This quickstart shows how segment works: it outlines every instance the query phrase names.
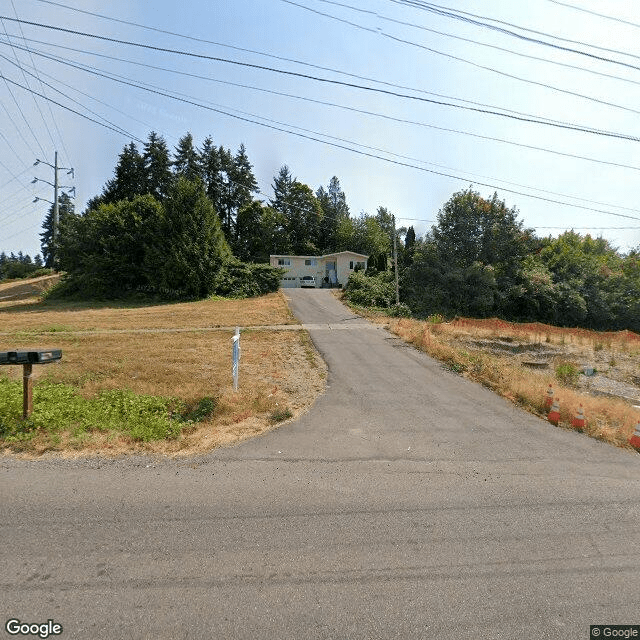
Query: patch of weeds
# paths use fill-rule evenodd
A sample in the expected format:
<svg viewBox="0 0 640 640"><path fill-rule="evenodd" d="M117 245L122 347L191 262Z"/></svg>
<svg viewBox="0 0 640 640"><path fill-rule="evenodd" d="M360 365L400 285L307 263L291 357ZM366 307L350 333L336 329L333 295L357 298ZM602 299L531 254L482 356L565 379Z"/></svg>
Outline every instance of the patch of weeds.
<svg viewBox="0 0 640 640"><path fill-rule="evenodd" d="M597 351L602 351L604 348L604 346L602 342L596 342L594 345L594 351L599 352Z"/></svg>
<svg viewBox="0 0 640 640"><path fill-rule="evenodd" d="M576 386L580 372L580 370L574 365L568 362L564 362L556 366L555 373L557 379L563 384L570 386Z"/></svg>
<svg viewBox="0 0 640 640"><path fill-rule="evenodd" d="M445 317L441 314L431 314L426 318L426 322L427 322L431 324L440 324L444 322L445 322Z"/></svg>
<svg viewBox="0 0 640 640"><path fill-rule="evenodd" d="M181 434L182 422L171 419L170 408L176 404L176 399L136 394L129 390L118 390L104 391L92 398L83 398L73 386L41 380L33 389L34 412L28 421L22 420L22 401L21 382L0 377L0 437L9 445L42 436L48 438L67 431L71 433L71 444L79 446L88 441L93 433L114 432L136 441L145 442L164 439L175 439Z"/></svg>
<svg viewBox="0 0 640 640"><path fill-rule="evenodd" d="M273 424L284 421L291 418L293 415L289 408L284 408L282 409L277 409L269 415L269 421Z"/></svg>
<svg viewBox="0 0 640 640"><path fill-rule="evenodd" d="M617 366L617 362L614 357L611 357L609 361L609 365L610 367L614 367Z"/></svg>
<svg viewBox="0 0 640 640"><path fill-rule="evenodd" d="M179 419L186 422L200 422L211 416L215 411L218 405L218 398L209 396L201 399L193 405L189 406L179 415Z"/></svg>
<svg viewBox="0 0 640 640"><path fill-rule="evenodd" d="M312 369L316 369L318 365L316 361L315 352L310 336L305 332L300 332L300 340L305 352L305 358Z"/></svg>
<svg viewBox="0 0 640 640"><path fill-rule="evenodd" d="M451 361L447 363L448 368L452 371L458 374L463 374L466 370L466 366L463 364L459 362L453 361Z"/></svg>

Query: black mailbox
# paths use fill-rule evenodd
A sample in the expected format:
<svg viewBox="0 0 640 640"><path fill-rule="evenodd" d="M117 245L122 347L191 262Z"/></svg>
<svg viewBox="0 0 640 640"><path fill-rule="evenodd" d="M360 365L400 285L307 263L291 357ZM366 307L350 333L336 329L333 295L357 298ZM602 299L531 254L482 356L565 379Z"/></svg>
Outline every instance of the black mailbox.
<svg viewBox="0 0 640 640"><path fill-rule="evenodd" d="M41 364L58 361L62 356L62 349L48 349L50 350L28 351L14 351L0 352L0 365L31 364Z"/></svg>
<svg viewBox="0 0 640 640"><path fill-rule="evenodd" d="M32 377L33 364L45 364L61 360L62 356L62 349L43 349L35 351L0 351L0 365L23 365L23 416L25 419L29 417L33 410Z"/></svg>

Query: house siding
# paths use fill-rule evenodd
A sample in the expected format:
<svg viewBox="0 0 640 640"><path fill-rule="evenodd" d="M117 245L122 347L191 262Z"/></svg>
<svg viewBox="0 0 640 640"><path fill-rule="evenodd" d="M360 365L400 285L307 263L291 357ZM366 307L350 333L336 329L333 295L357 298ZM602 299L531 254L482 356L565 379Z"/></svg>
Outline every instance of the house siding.
<svg viewBox="0 0 640 640"><path fill-rule="evenodd" d="M324 279L329 274L328 267L335 263L336 279L338 284L345 286L350 275L355 270L356 262L364 263L364 269L367 265L368 256L348 251L317 256L270 255L270 264L276 267L280 266L286 270L280 285L284 287L300 286L300 279L306 276L314 276L317 288L321 286ZM280 260L289 261L289 264L279 265ZM310 261L311 265L304 262Z"/></svg>

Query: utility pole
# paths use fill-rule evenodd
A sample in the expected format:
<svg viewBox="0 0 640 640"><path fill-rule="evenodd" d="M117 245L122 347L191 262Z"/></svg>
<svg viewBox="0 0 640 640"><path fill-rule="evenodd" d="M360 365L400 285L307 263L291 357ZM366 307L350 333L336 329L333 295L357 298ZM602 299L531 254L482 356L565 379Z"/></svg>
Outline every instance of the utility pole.
<svg viewBox="0 0 640 640"><path fill-rule="evenodd" d="M393 227L393 251L394 255L395 275L395 285L396 301L396 305L399 305L400 302L399 297L399 283L398 266L397 249L396 232L395 217L396 216L392 215Z"/></svg>
<svg viewBox="0 0 640 640"><path fill-rule="evenodd" d="M33 165L44 164L54 169L54 182L52 183L46 180L40 178L34 177L32 184L41 181L45 182L54 187L53 214L52 236L51 251L52 265L55 270L55 249L58 232L59 210L58 193L59 189L67 189L73 192L73 198L75 195L75 187L63 186L59 186L58 175L58 170L66 170L68 175L74 178L74 168L58 167L58 152L54 151L54 165L37 158ZM43 198L36 197L34 203Z"/></svg>
<svg viewBox="0 0 640 640"><path fill-rule="evenodd" d="M59 214L58 191L58 153L56 149L54 153L54 194L52 238L52 265L55 264L55 249Z"/></svg>

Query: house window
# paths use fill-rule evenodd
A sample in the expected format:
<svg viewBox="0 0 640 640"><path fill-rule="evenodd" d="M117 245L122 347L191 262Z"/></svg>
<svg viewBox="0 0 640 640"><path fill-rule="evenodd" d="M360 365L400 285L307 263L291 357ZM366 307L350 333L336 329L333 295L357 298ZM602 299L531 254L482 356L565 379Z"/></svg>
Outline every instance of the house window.
<svg viewBox="0 0 640 640"><path fill-rule="evenodd" d="M278 266L290 266L291 264L291 260L288 258L279 258L278 261Z"/></svg>
<svg viewBox="0 0 640 640"><path fill-rule="evenodd" d="M349 265L349 269L352 270L353 270L354 266L354 262L352 261L350 261Z"/></svg>
<svg viewBox="0 0 640 640"><path fill-rule="evenodd" d="M355 263L355 269L365 269L365 262L360 261Z"/></svg>
<svg viewBox="0 0 640 640"><path fill-rule="evenodd" d="M317 266L317 259L305 259L305 266Z"/></svg>

